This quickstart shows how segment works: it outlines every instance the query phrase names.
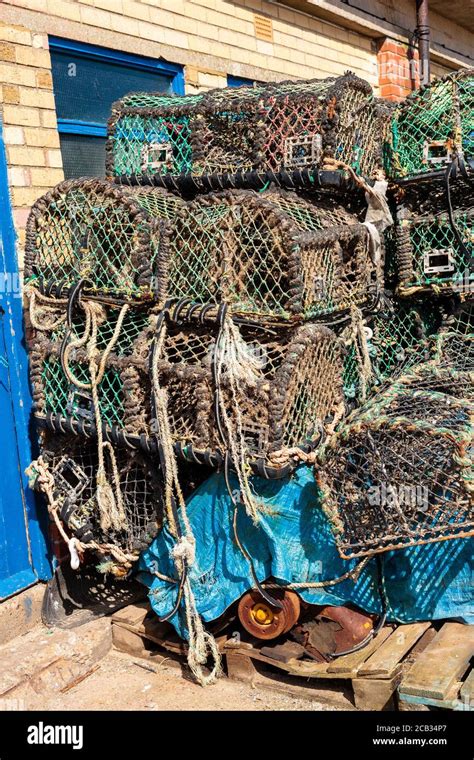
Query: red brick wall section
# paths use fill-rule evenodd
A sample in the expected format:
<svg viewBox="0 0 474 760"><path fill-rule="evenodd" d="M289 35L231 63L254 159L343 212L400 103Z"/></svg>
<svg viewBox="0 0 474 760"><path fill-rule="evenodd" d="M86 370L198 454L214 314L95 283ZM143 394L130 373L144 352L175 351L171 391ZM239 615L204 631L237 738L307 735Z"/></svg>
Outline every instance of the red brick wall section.
<svg viewBox="0 0 474 760"><path fill-rule="evenodd" d="M393 101L399 101L403 99L411 92L419 87L419 62L418 51L406 44L387 38L385 38L379 42L377 56L378 73L379 77L380 96Z"/></svg>

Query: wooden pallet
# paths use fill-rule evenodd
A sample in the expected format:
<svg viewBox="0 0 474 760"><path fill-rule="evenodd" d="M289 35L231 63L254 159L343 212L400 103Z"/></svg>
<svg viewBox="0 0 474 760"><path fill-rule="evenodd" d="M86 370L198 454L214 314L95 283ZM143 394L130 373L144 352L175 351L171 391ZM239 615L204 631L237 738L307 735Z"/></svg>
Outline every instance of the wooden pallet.
<svg viewBox="0 0 474 760"><path fill-rule="evenodd" d="M404 669L412 663L413 659L432 639L436 632L429 623L417 623L396 627L386 626L371 643L360 651L334 660L328 663L321 663L298 659L298 655L292 656L292 647L299 647L288 641L283 648L287 655L282 655L282 646L253 639L245 641L224 634L217 637L218 646L225 658L229 677L263 688L268 688L304 698L314 698L314 688L308 685L308 679L315 679L324 690L331 682L338 681L339 687L352 685L354 703L357 708L369 710L394 709L394 694L401 680ZM147 602L127 606L112 616L112 632L114 647L137 657L156 658L161 650L163 659L173 659L178 662L186 653L186 645L176 634L170 623L160 623Z"/></svg>
<svg viewBox="0 0 474 760"><path fill-rule="evenodd" d="M366 647L357 652L337 658L329 662L322 663L282 656L283 649L275 646L277 658L270 656L271 647L266 642L236 642L229 640L225 646L228 673L230 677L245 681L263 687L268 676L256 667L256 663L263 663L266 667L277 668L287 674L306 679L338 680L349 682L352 686L355 706L359 709L368 710L395 709L394 694L401 680L403 671L435 635L430 623L415 623L396 627L386 626L379 633Z"/></svg>
<svg viewBox="0 0 474 760"><path fill-rule="evenodd" d="M454 622L444 624L430 643L403 676L398 689L401 710L439 708L455 710L467 710L474 711L474 672L472 665L474 654L474 626L469 626Z"/></svg>

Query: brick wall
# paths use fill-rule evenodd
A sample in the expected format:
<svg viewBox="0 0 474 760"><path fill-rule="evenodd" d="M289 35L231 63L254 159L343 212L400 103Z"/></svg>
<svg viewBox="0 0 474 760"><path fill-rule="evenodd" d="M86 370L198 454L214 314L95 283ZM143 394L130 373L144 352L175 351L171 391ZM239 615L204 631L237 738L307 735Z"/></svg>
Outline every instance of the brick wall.
<svg viewBox="0 0 474 760"><path fill-rule="evenodd" d="M407 44L386 37L379 42L377 55L379 78L379 92L380 96L389 100L401 101L411 92L419 87L420 81L419 60L418 51ZM443 76L449 72L450 68L431 62L431 78Z"/></svg>
<svg viewBox="0 0 474 760"><path fill-rule="evenodd" d="M306 78L340 74L349 68L377 85L376 54L370 38L288 9L257 0L230 2L226 0L82 0L3 0L3 6L14 8L17 19L29 28L34 18L37 27L48 32L105 45L115 37L116 48L138 53L160 55L172 61L210 72L209 87L214 85L213 72L259 79ZM269 41L257 38L255 32L255 14L265 14L272 19L273 39Z"/></svg>
<svg viewBox="0 0 474 760"><path fill-rule="evenodd" d="M25 225L31 203L63 178L62 165L57 128L54 98L52 89L51 66L47 36L42 33L34 33L23 28L0 24L0 101L3 118L3 133L7 156L10 189L15 226L19 237L19 264L22 269L22 252Z"/></svg>

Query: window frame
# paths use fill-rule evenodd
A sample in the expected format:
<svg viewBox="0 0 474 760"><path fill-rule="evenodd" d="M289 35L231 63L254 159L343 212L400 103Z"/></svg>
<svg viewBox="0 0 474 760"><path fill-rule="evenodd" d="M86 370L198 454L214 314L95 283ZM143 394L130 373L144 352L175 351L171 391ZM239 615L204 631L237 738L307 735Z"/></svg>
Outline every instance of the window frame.
<svg viewBox="0 0 474 760"><path fill-rule="evenodd" d="M184 71L182 65L170 63L161 59L155 59L108 48L48 35L50 52L73 53L77 57L86 58L90 60L100 60L140 70L155 72L170 77L172 92L177 95L184 95ZM57 118L58 132L62 134L68 134L83 135L91 137L107 137L107 125L75 119Z"/></svg>
<svg viewBox="0 0 474 760"><path fill-rule="evenodd" d="M227 74L227 86L231 87L250 86L248 87L259 85L264 83L258 80L254 80L244 77L242 77L230 74Z"/></svg>

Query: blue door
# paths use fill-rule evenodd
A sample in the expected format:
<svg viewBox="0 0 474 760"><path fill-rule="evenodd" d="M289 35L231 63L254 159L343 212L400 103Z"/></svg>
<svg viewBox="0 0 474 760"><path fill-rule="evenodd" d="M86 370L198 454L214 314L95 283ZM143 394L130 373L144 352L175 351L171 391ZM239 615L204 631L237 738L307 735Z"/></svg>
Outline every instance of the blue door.
<svg viewBox="0 0 474 760"><path fill-rule="evenodd" d="M27 354L25 348L21 298L15 248L15 239L8 188L6 162L2 124L0 119L0 600L34 583L39 579L47 579L51 573L45 538L45 521L39 522L37 508L34 494L27 488L27 479L24 472L33 457L30 431L31 419L31 400L28 382Z"/></svg>

